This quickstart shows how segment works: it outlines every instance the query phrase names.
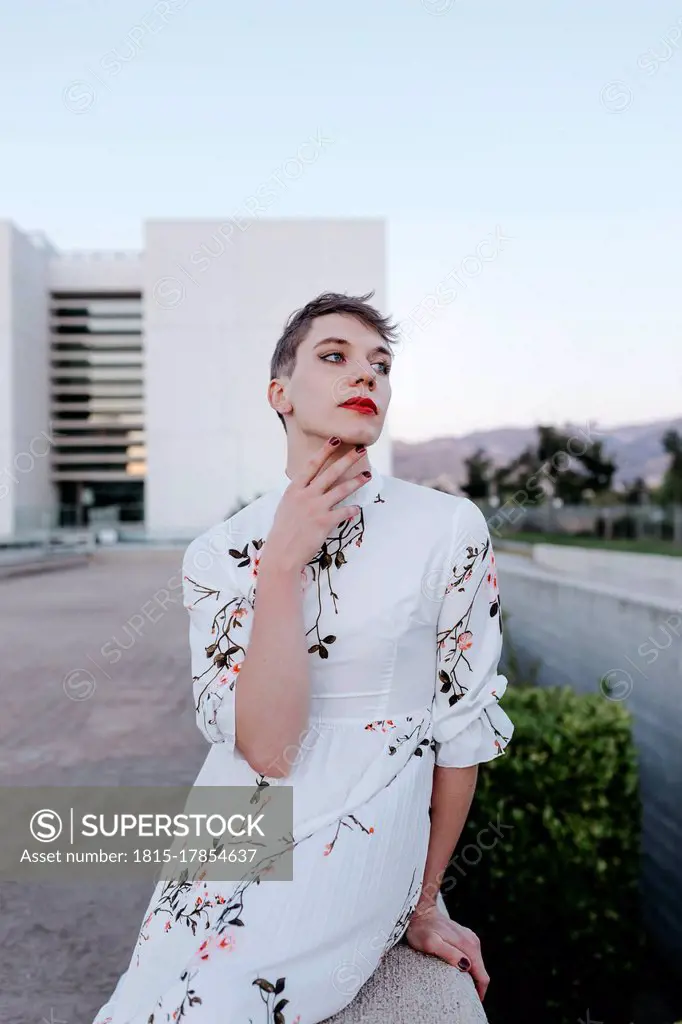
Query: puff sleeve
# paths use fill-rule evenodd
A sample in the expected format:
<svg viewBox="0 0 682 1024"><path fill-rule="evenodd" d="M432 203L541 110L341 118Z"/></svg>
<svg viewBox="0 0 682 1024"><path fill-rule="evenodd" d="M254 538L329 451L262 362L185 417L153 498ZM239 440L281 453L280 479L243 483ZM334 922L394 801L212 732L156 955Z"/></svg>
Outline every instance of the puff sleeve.
<svg viewBox="0 0 682 1024"><path fill-rule="evenodd" d="M183 603L189 614L189 636L194 710L198 727L209 743L225 743L234 752L236 737L235 710L235 689L241 666L246 654L253 617L253 608L232 581L229 569L229 559L213 550L204 536L191 543L184 554L182 566L183 588Z"/></svg>
<svg viewBox="0 0 682 1024"><path fill-rule="evenodd" d="M436 688L433 707L433 736L436 752L435 765L446 767L466 767L490 760L502 754L513 733L513 724L499 703L507 687L507 679L497 671L502 649L502 620L496 565L487 523L481 510L469 498L459 498L453 517L453 527L446 573L446 583L437 623Z"/></svg>

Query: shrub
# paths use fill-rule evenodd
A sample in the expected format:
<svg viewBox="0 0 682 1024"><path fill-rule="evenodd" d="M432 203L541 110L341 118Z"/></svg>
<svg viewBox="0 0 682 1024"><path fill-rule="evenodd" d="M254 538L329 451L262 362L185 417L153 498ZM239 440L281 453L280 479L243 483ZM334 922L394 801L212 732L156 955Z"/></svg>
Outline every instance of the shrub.
<svg viewBox="0 0 682 1024"><path fill-rule="evenodd" d="M515 735L504 756L481 768L474 806L442 886L449 912L480 935L491 978L489 1014L494 1022L495 994L500 993L500 1021L543 1019L577 1021L589 1005L601 1020L608 1004L615 1011L614 991L625 1000L641 946L638 892L640 813L635 755L628 711L621 705L597 695L579 695L567 688L509 688L503 702L515 725Z"/></svg>

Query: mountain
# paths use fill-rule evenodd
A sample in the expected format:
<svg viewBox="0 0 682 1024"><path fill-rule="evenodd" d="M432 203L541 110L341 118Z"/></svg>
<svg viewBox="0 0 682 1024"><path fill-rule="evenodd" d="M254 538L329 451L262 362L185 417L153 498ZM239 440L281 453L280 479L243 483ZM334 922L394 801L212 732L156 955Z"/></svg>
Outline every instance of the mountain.
<svg viewBox="0 0 682 1024"><path fill-rule="evenodd" d="M537 436L537 427L504 427L475 432L457 437L440 437L421 442L393 441L393 475L419 483L432 483L440 479L458 488L466 478L465 460L479 448L483 448L496 465L506 465L527 446L534 444ZM558 429L577 438L576 445L583 439L603 440L605 450L613 459L618 467L613 482L622 485L642 476L651 486L659 483L670 459L662 449L661 439L667 430L674 429L682 433L682 418L609 428L603 427L596 423L590 426L565 424Z"/></svg>

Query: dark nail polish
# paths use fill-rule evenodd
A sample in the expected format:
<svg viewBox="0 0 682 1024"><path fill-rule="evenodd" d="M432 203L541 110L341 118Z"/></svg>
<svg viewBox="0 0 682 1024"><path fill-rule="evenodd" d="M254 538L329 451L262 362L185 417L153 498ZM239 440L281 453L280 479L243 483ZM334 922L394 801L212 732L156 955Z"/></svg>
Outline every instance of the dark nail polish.
<svg viewBox="0 0 682 1024"><path fill-rule="evenodd" d="M337 446L340 442L340 438L339 438L335 436L331 438L329 443L333 446Z"/></svg>
<svg viewBox="0 0 682 1024"><path fill-rule="evenodd" d="M372 477L371 476L371 471L366 470L362 472L362 475L368 478Z"/></svg>
<svg viewBox="0 0 682 1024"><path fill-rule="evenodd" d="M464 972L470 969L471 965L470 961L466 958L462 957L458 963L457 966L460 970Z"/></svg>
<svg viewBox="0 0 682 1024"><path fill-rule="evenodd" d="M366 452L366 447L363 445L357 445L355 449L357 453L362 453Z"/></svg>

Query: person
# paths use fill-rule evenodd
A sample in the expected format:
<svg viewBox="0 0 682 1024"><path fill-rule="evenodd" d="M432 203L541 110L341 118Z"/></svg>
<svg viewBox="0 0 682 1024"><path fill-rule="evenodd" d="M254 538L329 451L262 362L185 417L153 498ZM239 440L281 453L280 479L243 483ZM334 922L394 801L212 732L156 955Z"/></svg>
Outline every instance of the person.
<svg viewBox="0 0 682 1024"><path fill-rule="evenodd" d="M208 883L197 879L169 898L168 882L158 881L129 964L94 1024L159 1024L186 1018L189 1024L241 1024L264 1020L278 1024L316 1024L348 1005L391 947L403 938L414 948L471 973L481 1000L489 981L475 933L441 913L435 898L473 800L478 764L502 755L514 728L499 702L508 682L498 671L502 640L501 606L495 559L485 518L473 501L381 473L367 453L382 433L391 397L390 377L398 328L368 302L374 296L324 293L291 315L272 355L268 400L286 430L287 462L274 487L190 543L183 557L184 602L189 614L194 704L198 726L211 745L195 785L293 787L293 879L262 884Z"/></svg>

